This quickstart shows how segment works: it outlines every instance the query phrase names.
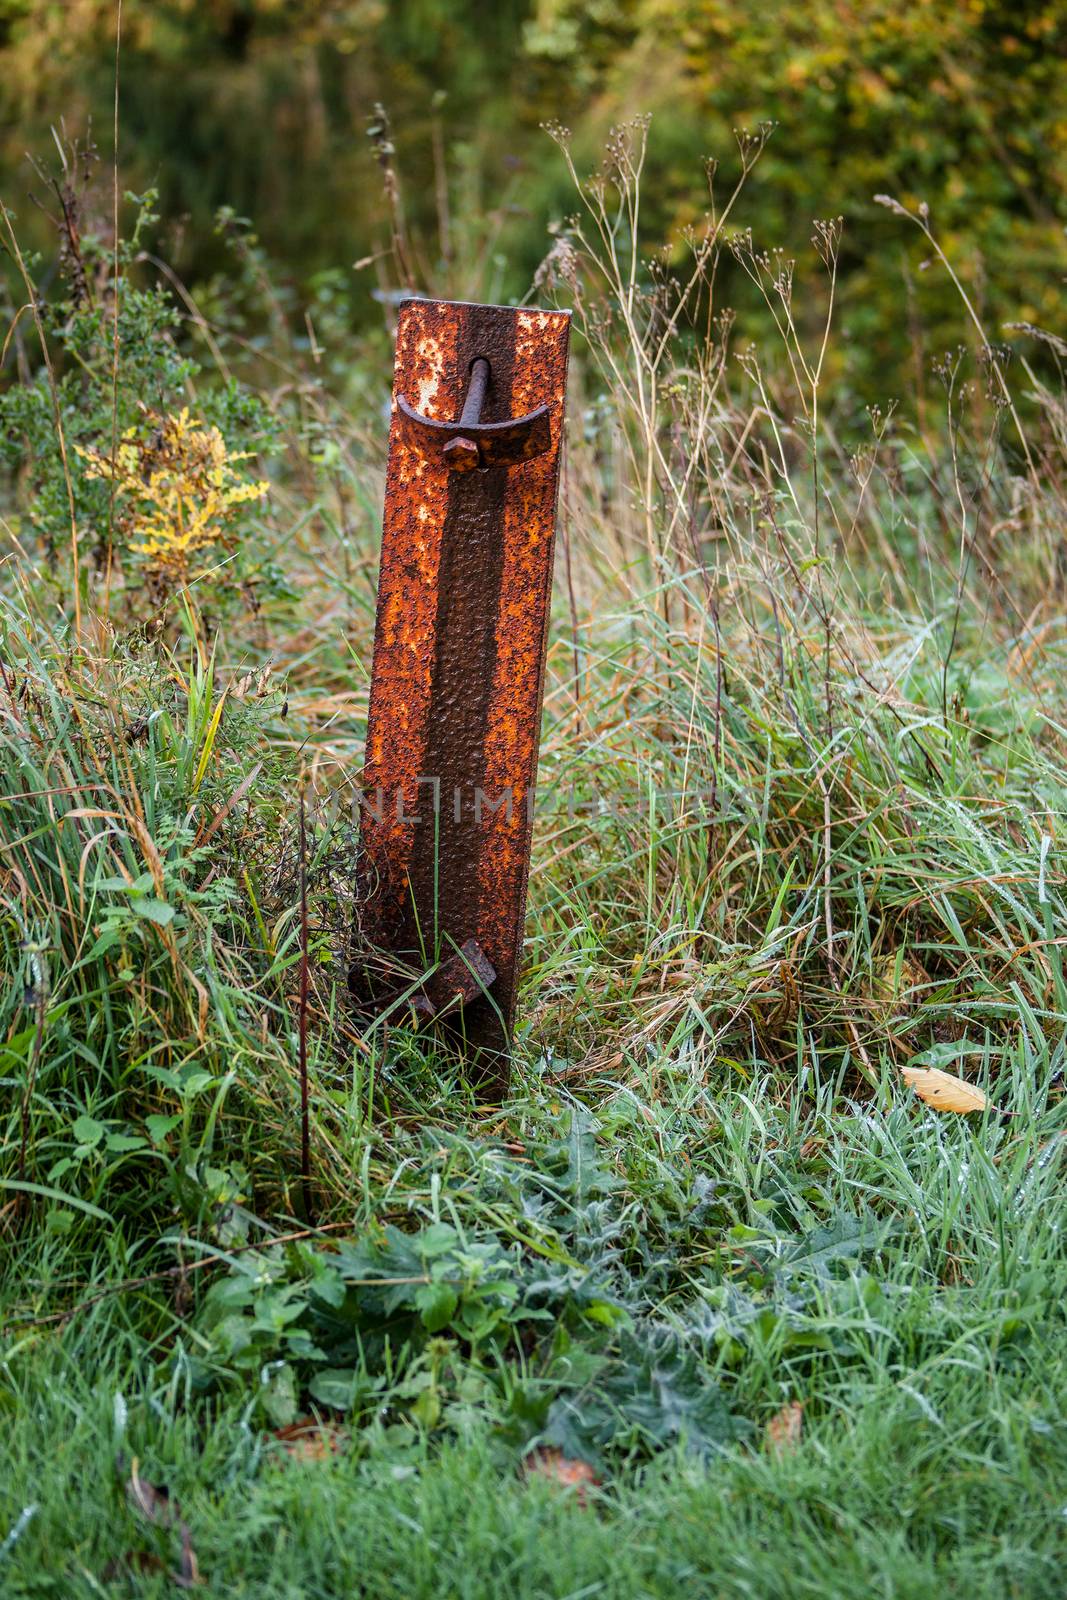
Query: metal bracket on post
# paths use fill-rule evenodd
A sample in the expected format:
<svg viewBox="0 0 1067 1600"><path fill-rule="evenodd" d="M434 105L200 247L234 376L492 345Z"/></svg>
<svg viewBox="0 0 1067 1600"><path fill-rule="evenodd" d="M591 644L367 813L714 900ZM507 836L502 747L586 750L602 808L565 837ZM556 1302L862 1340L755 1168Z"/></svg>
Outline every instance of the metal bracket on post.
<svg viewBox="0 0 1067 1600"><path fill-rule="evenodd" d="M356 995L368 996L369 950L383 951L427 978L408 1003L418 1018L438 1023L468 1061L485 1098L501 1098L506 1088L527 891L566 378L570 314L411 299L400 310L363 791L359 885L361 939L350 981Z"/></svg>

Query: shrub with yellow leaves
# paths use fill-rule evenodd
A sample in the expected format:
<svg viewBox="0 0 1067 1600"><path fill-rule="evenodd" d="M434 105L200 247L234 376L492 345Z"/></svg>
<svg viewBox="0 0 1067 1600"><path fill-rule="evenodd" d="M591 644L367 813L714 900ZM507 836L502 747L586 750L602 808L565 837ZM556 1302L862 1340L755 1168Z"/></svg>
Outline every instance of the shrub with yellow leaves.
<svg viewBox="0 0 1067 1600"><path fill-rule="evenodd" d="M113 481L118 508L117 525L129 549L144 558L154 588L165 594L181 587L194 576L194 564L214 545L233 548L233 523L239 508L266 496L268 482L244 478L236 467L249 453L229 451L219 429L191 418L187 407L177 414L146 413L146 426L126 430L113 455L94 448L76 447L87 463L87 476Z"/></svg>

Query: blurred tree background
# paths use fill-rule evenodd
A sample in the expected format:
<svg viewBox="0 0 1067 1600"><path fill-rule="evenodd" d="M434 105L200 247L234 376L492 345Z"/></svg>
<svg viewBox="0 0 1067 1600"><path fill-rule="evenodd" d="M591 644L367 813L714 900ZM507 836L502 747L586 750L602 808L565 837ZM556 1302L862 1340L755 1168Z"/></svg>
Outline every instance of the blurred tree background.
<svg viewBox="0 0 1067 1600"><path fill-rule="evenodd" d="M416 260L412 274L452 291L504 298L523 293L547 245L546 228L574 206L560 154L539 125L554 118L572 127L578 165L593 165L610 124L642 112L654 113L643 216L648 240L676 248L681 228L702 216L702 156L718 156L724 195L740 167L732 129L772 120L778 125L736 217L761 248L809 258L812 218L844 214L838 348L861 393L881 398L912 382L915 367L960 337L959 304L941 272L925 273L925 240L872 199L878 192L930 209L931 224L993 334L1009 319L1059 330L1067 215L1067 3L988 0L768 0L758 9L738 0L252 0L124 0L119 169L124 189L160 188L160 253L189 285L207 285L226 248L215 222L220 206L252 219L263 245L299 290L328 272L354 326L381 317L371 290L398 287L381 166L395 160ZM74 135L90 123L102 158L111 161L116 0L0 0L0 191L17 215L20 234L47 248L50 226L28 197L41 191L25 155L54 161L53 126ZM723 292L754 318L741 274ZM479 277L468 282L448 265L477 256ZM379 101L388 110L394 157L374 113Z"/></svg>

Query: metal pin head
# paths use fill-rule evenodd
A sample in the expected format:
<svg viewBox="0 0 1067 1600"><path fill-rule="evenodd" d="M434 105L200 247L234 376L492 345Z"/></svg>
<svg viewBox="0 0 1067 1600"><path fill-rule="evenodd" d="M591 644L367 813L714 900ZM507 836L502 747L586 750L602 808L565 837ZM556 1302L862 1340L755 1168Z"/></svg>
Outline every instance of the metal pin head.
<svg viewBox="0 0 1067 1600"><path fill-rule="evenodd" d="M458 436L451 439L441 447L441 456L452 471L463 473L475 470L481 466L481 457L477 442L465 436Z"/></svg>

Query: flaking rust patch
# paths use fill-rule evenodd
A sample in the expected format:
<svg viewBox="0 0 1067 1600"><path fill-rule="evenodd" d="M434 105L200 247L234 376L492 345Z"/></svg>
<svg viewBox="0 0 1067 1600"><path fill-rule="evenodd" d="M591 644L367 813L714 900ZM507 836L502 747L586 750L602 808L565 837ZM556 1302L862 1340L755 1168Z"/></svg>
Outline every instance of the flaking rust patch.
<svg viewBox="0 0 1067 1600"><path fill-rule="evenodd" d="M511 818L504 818L493 851L484 853L479 889L482 923L492 949L513 938L512 963L518 969L523 935L522 920L509 915L509 908L526 900L551 583L560 444L563 429L569 318L558 314L522 312L518 317L513 403L518 411L532 408L559 372L564 381L554 388L551 401L552 452L525 465L506 501L504 532L505 561L496 631L496 658L486 742L486 787L491 793L510 789L515 798Z"/></svg>
<svg viewBox="0 0 1067 1600"><path fill-rule="evenodd" d="M404 818L414 813L430 698L433 660L432 646L442 523L431 500L440 490L425 460L398 436L392 426L386 483L386 504L374 653L374 672L390 694L376 703L373 678L364 779L371 789L363 814L365 845L368 812L382 812L373 830L377 878L376 895L384 902L402 895L405 881L404 854L410 849L412 824ZM393 399L394 418L401 374L415 372L427 406L441 405L440 392L455 355L447 323L431 336L420 336L418 320L402 314L398 327ZM391 802L384 806L376 790L388 781Z"/></svg>
<svg viewBox="0 0 1067 1600"><path fill-rule="evenodd" d="M399 321L364 788L359 885L364 936L412 971L428 974L474 942L492 974L438 1025L468 1058L488 1097L504 1093L524 921L552 567L559 458L564 416L569 314L418 300L403 305ZM483 470L451 471L435 429L446 423L455 434L473 364L478 357L489 364L490 377L476 431ZM352 987L363 994L367 956L357 953Z"/></svg>

